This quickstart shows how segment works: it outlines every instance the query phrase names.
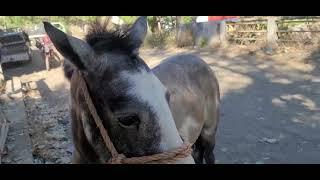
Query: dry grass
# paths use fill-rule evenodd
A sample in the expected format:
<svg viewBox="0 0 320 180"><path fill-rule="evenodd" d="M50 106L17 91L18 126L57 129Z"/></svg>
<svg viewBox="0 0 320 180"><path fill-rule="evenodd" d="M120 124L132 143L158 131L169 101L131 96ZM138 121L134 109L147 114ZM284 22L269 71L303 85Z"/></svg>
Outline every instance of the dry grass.
<svg viewBox="0 0 320 180"><path fill-rule="evenodd" d="M5 91L6 84L4 80L0 80L0 94L3 94Z"/></svg>

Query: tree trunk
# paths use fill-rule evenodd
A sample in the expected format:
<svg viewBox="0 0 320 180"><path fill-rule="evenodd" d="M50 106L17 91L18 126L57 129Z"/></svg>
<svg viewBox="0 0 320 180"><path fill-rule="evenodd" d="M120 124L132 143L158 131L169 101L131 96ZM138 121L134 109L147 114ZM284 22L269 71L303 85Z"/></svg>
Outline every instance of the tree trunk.
<svg viewBox="0 0 320 180"><path fill-rule="evenodd" d="M4 79L5 80L2 68L2 64L0 62L0 83L4 83ZM0 57L1 58L1 55ZM1 59L0 60L1 62Z"/></svg>
<svg viewBox="0 0 320 180"><path fill-rule="evenodd" d="M161 34L162 32L161 23L161 19L159 16L157 19L157 24L159 33Z"/></svg>
<svg viewBox="0 0 320 180"><path fill-rule="evenodd" d="M176 28L178 29L181 22L181 16L176 16Z"/></svg>
<svg viewBox="0 0 320 180"><path fill-rule="evenodd" d="M181 19L181 16L176 16L176 41L178 41L178 36Z"/></svg>

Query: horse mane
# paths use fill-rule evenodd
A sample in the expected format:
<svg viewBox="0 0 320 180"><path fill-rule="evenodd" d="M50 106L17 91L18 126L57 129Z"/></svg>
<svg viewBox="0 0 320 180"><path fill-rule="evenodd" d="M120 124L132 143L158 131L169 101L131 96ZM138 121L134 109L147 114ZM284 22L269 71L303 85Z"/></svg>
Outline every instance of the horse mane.
<svg viewBox="0 0 320 180"><path fill-rule="evenodd" d="M96 53L104 53L110 51L118 51L127 53L131 53L134 49L134 47L130 40L128 30L123 31L120 29L111 30L108 26L110 21L110 18L105 19L107 20L102 21L96 20L92 23L89 26L88 32L85 38L88 44L93 48Z"/></svg>

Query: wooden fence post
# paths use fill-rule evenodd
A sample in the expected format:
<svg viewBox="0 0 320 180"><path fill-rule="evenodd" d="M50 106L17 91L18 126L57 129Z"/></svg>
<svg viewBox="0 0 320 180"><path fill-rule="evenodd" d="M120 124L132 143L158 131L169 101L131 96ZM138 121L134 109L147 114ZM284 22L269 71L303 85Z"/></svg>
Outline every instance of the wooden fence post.
<svg viewBox="0 0 320 180"><path fill-rule="evenodd" d="M226 30L226 23L225 21L221 21L220 24L220 31L219 33L221 46L224 47L227 45L227 41L226 36L227 35Z"/></svg>
<svg viewBox="0 0 320 180"><path fill-rule="evenodd" d="M4 77L3 70L2 69L2 65L0 62L0 83L1 83L5 80Z"/></svg>
<svg viewBox="0 0 320 180"><path fill-rule="evenodd" d="M277 29L278 31L277 27L276 18L274 17L268 17L267 22L267 48L270 49L275 49L277 46Z"/></svg>

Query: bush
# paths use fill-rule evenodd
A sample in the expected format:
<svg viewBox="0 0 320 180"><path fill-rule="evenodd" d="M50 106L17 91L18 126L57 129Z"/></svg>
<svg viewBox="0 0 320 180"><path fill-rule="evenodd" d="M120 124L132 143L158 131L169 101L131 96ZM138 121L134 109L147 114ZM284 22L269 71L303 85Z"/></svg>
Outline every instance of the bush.
<svg viewBox="0 0 320 180"><path fill-rule="evenodd" d="M82 24L94 21L97 17L98 16L2 16L4 17L0 17L0 26L4 26L9 28L14 27L32 26L40 23L43 21L60 22L64 24L64 25L75 24Z"/></svg>
<svg viewBox="0 0 320 180"><path fill-rule="evenodd" d="M5 81L0 79L0 94L4 93L6 85L6 82Z"/></svg>
<svg viewBox="0 0 320 180"><path fill-rule="evenodd" d="M166 36L166 44L172 46L177 46L177 43L176 32L168 32Z"/></svg>
<svg viewBox="0 0 320 180"><path fill-rule="evenodd" d="M207 46L208 44L208 39L206 38L201 37L201 39L199 41L199 46L202 48Z"/></svg>
<svg viewBox="0 0 320 180"><path fill-rule="evenodd" d="M157 48L164 48L168 46L174 46L176 45L176 41L175 34L174 32L164 32L162 33L152 33L148 34L144 43L144 47Z"/></svg>
<svg viewBox="0 0 320 180"><path fill-rule="evenodd" d="M193 34L192 25L190 24L184 24L179 27L179 28L176 40L177 42L178 47L194 46L195 42Z"/></svg>
<svg viewBox="0 0 320 180"><path fill-rule="evenodd" d="M155 48L156 47L162 48L165 47L166 42L165 37L163 34L157 33L151 33L147 35L144 45L147 47Z"/></svg>
<svg viewBox="0 0 320 180"><path fill-rule="evenodd" d="M193 22L194 18L194 16L182 16L181 18L181 22L184 24L189 24Z"/></svg>
<svg viewBox="0 0 320 180"><path fill-rule="evenodd" d="M134 23L138 17L139 16L119 16L124 22L125 24L129 24L130 25Z"/></svg>

